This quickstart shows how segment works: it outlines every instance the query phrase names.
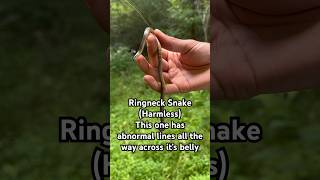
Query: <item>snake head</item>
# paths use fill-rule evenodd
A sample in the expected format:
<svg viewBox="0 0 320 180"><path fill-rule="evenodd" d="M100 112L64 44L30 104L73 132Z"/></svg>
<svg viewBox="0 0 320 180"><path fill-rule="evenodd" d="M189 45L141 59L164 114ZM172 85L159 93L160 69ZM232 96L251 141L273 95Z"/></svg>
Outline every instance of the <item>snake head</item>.
<svg viewBox="0 0 320 180"><path fill-rule="evenodd" d="M151 32L152 34L153 29L151 27L147 27L144 31L143 37L141 42L140 45L139 49L138 50L134 56L133 58L134 60L140 55L141 55L144 49L144 47L146 43L147 37L148 37Z"/></svg>

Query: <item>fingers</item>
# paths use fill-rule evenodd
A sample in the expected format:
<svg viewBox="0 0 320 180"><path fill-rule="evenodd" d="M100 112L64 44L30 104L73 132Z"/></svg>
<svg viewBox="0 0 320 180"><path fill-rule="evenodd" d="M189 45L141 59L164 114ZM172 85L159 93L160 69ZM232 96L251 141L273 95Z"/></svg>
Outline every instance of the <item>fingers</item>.
<svg viewBox="0 0 320 180"><path fill-rule="evenodd" d="M168 61L167 61L163 59L162 60L162 69L164 72L168 72L169 68L169 64Z"/></svg>
<svg viewBox="0 0 320 180"><path fill-rule="evenodd" d="M163 47L168 50L171 51L183 53L185 53L187 52L195 46L198 42L194 40L184 40L172 37L167 35L160 31L161 30L156 29L155 31L154 29L154 34L156 35L162 46Z"/></svg>
<svg viewBox="0 0 320 180"><path fill-rule="evenodd" d="M150 68L149 69L149 64L145 58L143 58L145 57L141 55L136 58L136 62L138 66L145 74L149 74Z"/></svg>
<svg viewBox="0 0 320 180"><path fill-rule="evenodd" d="M147 39L147 45L148 57L150 61L150 63L153 67L157 67L158 65L158 55L157 50L158 46L156 37L151 33L150 33Z"/></svg>
<svg viewBox="0 0 320 180"><path fill-rule="evenodd" d="M145 75L144 78L145 83L151 88L156 91L160 92L161 91L161 87L159 82L157 81L156 80L153 76L147 75ZM170 94L177 93L179 92L179 88L174 84L166 84L164 89L164 93L166 94Z"/></svg>
<svg viewBox="0 0 320 180"><path fill-rule="evenodd" d="M136 62L140 68L144 73L149 74L149 72L152 68L152 70L157 70L157 67L155 67L151 66L145 58L145 57L141 55L136 58ZM164 72L168 72L169 68L169 64L166 60L162 59L162 71Z"/></svg>
<svg viewBox="0 0 320 180"><path fill-rule="evenodd" d="M161 50L162 58L167 61L168 61L168 57L169 51L163 48Z"/></svg>
<svg viewBox="0 0 320 180"><path fill-rule="evenodd" d="M136 63L137 63L139 68L147 75L151 75L152 76L158 81L160 81L160 78L158 74L158 69L150 65L144 57L144 56L141 55L136 58ZM163 60L162 59L163 67L162 66L163 71L162 74L165 81L165 82L170 83L170 79L168 74L169 66L167 61Z"/></svg>
<svg viewBox="0 0 320 180"><path fill-rule="evenodd" d="M158 56L158 43L159 43L156 36L152 34L150 34L147 39L147 46L148 56L149 62L141 55L136 58L136 62L141 70L146 74L144 77L145 82L153 89L157 91L160 91L160 79L158 70L158 66L160 65L158 62L159 57ZM161 59L162 73L162 75L166 84L164 91L165 94L175 93L179 90L176 85L172 84L169 83L171 83L168 72L169 70L169 65L168 61L164 60L168 58L168 50L161 48L161 56L165 59Z"/></svg>
<svg viewBox="0 0 320 180"><path fill-rule="evenodd" d="M155 35L151 34L150 34L147 39L147 47L149 62L153 67L158 67L158 50L157 52L158 45L158 41ZM169 51L161 47L161 49L162 65L164 69L164 71L167 71L168 67L167 64L168 66L167 60Z"/></svg>

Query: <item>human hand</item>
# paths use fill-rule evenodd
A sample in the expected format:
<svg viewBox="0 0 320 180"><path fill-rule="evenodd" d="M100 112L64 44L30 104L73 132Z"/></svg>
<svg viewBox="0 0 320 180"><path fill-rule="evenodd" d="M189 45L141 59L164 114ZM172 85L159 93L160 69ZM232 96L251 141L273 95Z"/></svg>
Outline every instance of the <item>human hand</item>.
<svg viewBox="0 0 320 180"><path fill-rule="evenodd" d="M136 58L136 62L142 71L145 73L144 78L145 83L149 85L153 89L160 92L160 85L157 70L157 55L156 53L157 43L156 39L157 37L162 47L162 66L163 76L166 83L164 90L164 93L169 94L187 92L204 89L209 89L210 85L210 44L193 40L184 40L171 37L158 30L154 30L154 32L149 35L147 39L147 49L149 60L149 64L144 56L141 55Z"/></svg>
<svg viewBox="0 0 320 180"><path fill-rule="evenodd" d="M227 5L225 1L215 1L214 7L216 10L212 20L213 22L212 34L213 48L214 49L212 57L213 57L212 75L213 81L213 97L216 99L231 99L246 98L255 94L256 90L256 85L254 72L251 67L252 53L255 52L253 47L259 47L260 45L251 31L239 22Z"/></svg>
<svg viewBox="0 0 320 180"><path fill-rule="evenodd" d="M213 52L212 79L213 77L213 98L218 99L242 99L265 93L274 93L318 87L320 82L319 74L320 60L319 62L320 53L317 49L320 42L316 40L320 33L320 10L314 6L311 1L307 1L294 3L287 1L281 3L278 1L266 1L267 4L252 1L232 0L228 1L222 0L216 0L213 4L212 32Z"/></svg>

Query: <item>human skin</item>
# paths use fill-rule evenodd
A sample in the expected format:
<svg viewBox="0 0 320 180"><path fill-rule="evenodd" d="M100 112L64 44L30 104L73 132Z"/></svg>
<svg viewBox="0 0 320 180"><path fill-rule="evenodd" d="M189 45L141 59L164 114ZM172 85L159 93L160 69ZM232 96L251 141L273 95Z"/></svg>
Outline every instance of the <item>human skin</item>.
<svg viewBox="0 0 320 180"><path fill-rule="evenodd" d="M149 59L149 63L145 57L141 55L136 58L136 62L142 71L145 73L144 80L151 88L157 91L160 91L160 85L157 70L158 59L156 52L157 44L156 37L162 46L162 54L163 76L166 83L164 90L164 93L168 94L186 92L204 89L209 89L210 85L210 44L193 40L183 40L172 37L165 34L159 30L156 30L147 37L147 48Z"/></svg>
<svg viewBox="0 0 320 180"><path fill-rule="evenodd" d="M211 44L213 50L211 57L211 87L209 86L210 78L210 72L208 68L207 59L191 58L184 63L180 57L169 56L164 60L164 76L168 83L166 93L177 93L210 88L213 92L213 99L245 99L259 94L283 92L320 87L320 53L319 49L320 45L320 0L285 0L281 1L273 0L266 1L246 0L211 0L212 23ZM87 0L88 5L103 29L107 30L107 4L105 0ZM157 76L154 72L156 67L151 62L151 68L147 66L144 57L140 56L137 60L138 65L145 73L144 79L148 85L154 89L159 91L159 83L157 83ZM182 54L174 50L175 45L174 40L181 40L170 37L171 41L163 40L155 33L164 48L168 49L172 55ZM179 76L168 76L170 59L175 59L171 64ZM190 68L200 61L203 69L194 70ZM211 56L208 50L209 45L202 44L205 50L205 57ZM177 64L185 64L191 67L181 69ZM198 49L192 52L204 52ZM188 40L192 45L195 41ZM152 42L152 38L147 40Z"/></svg>
<svg viewBox="0 0 320 180"><path fill-rule="evenodd" d="M168 94L173 93L186 92L204 89L209 89L210 77L210 44L208 43L200 42L192 40L181 40L166 35L159 30L155 30L154 33L158 38L164 48L162 49L163 65L163 75L166 82L164 93ZM156 70L157 60L155 52L156 44L155 37L152 35L147 39L148 43L148 51L150 59L150 65L142 55L138 57L136 61L139 66L145 73L144 80L153 90L160 91L159 77L157 75ZM86 0L87 5L100 26L104 31L108 31L107 25L108 23L108 4L106 0Z"/></svg>
<svg viewBox="0 0 320 180"><path fill-rule="evenodd" d="M315 1L299 2L301 1L284 1L281 3L274 1L270 1L262 3L256 3L256 1L233 0L229 1L219 0L213 1L212 45L213 47L211 77L213 82L211 85L214 99L245 99L259 94L283 92L319 87L320 83L320 51L318 51L320 34L320 26L319 19L320 11L316 8L319 3ZM199 86L195 85L188 88L178 88L184 86L188 79L198 81L192 78L193 73L191 73L185 78L178 78L173 83L178 87L167 89L169 93L185 92L199 89L199 87L208 87L205 85ZM156 90L160 90L155 72L156 67L151 64L149 72L142 68L146 75L144 79L149 86ZM190 51L198 58L189 59L189 62L195 63L199 61L200 51ZM201 73L202 82L209 84L210 79L206 77L206 73ZM141 63L146 62L142 56L137 61L138 65L142 67ZM180 41L174 37L171 42L174 47L174 41ZM184 69L182 72L186 73L189 69ZM161 40L161 36L154 34Z"/></svg>
<svg viewBox="0 0 320 180"><path fill-rule="evenodd" d="M320 83L320 53L319 49L320 41L320 25L319 21L320 13L320 9L317 8L320 2L311 0L305 1L283 1L281 2L273 0L258 3L252 0L233 0L229 1L219 0L214 0L213 5L212 42L214 46L212 72L212 77L214 78L213 89L213 96L217 99L239 99L248 98L258 94L269 93L284 92L319 87Z"/></svg>

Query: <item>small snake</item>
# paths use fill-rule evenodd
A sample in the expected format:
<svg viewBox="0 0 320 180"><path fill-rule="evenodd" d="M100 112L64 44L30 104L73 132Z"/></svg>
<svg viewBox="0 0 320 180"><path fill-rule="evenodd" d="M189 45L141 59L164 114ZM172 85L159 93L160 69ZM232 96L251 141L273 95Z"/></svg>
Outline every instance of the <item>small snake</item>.
<svg viewBox="0 0 320 180"><path fill-rule="evenodd" d="M156 51L157 55L157 70L158 76L160 80L160 99L163 100L164 98L164 94L165 82L163 77L162 68L162 62L161 45L158 39L156 37L157 45ZM154 32L153 28L147 27L144 32L144 34L139 48L137 52L134 56L134 60L135 59L140 55L141 55L144 49L145 44L148 36L149 36L149 34ZM162 112L164 111L164 107L162 106L160 106L160 111ZM160 119L161 122L164 122L164 118L162 116ZM149 61L149 56L148 58L148 63Z"/></svg>

